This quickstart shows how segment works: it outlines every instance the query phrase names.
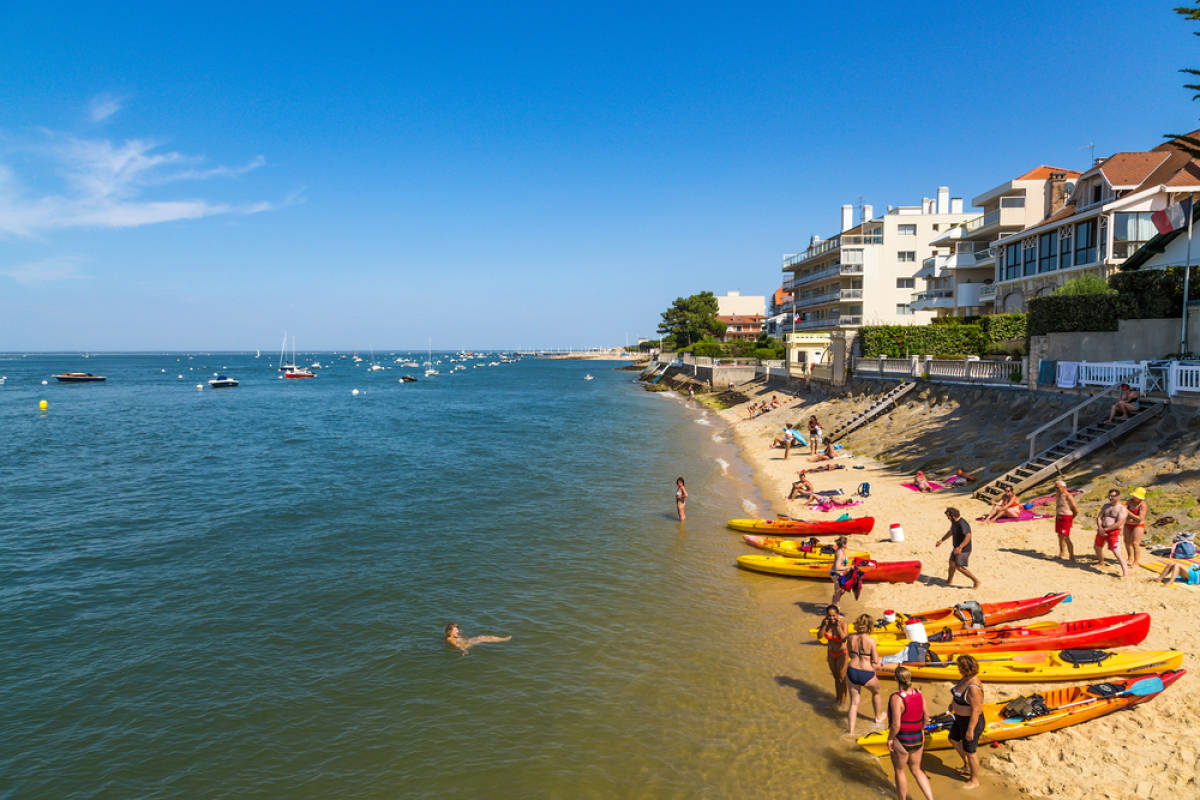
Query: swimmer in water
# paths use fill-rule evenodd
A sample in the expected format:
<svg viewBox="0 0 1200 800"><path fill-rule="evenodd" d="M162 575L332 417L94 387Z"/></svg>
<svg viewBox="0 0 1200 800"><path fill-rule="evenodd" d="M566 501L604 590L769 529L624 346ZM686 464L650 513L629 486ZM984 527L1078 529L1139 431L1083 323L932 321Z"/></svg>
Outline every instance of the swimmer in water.
<svg viewBox="0 0 1200 800"><path fill-rule="evenodd" d="M510 641L512 637L500 637L484 635L469 638L462 636L458 624L452 622L445 627L446 642L461 651L463 656L467 655L469 648L480 643L497 643Z"/></svg>

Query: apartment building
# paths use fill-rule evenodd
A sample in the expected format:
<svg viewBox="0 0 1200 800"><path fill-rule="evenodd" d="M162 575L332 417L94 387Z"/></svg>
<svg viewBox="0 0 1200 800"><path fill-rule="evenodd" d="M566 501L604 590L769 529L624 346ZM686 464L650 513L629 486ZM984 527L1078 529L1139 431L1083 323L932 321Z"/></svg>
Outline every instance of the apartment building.
<svg viewBox="0 0 1200 800"><path fill-rule="evenodd" d="M788 274L783 286L792 296L782 309L792 317L783 329L790 332L857 328L864 324L923 324L934 316L933 310L914 311L911 307L918 269L923 261L938 251L931 243L953 227L977 215L962 213L962 198L951 198L947 187L939 187L936 198L924 198L920 206L889 207L887 213L874 219L872 205L863 205L860 225L853 225L853 207L843 205L841 233L824 241L815 236L806 251L785 257L782 270Z"/></svg>
<svg viewBox="0 0 1200 800"><path fill-rule="evenodd" d="M1081 173L1047 166L1040 166L973 198L972 205L983 212L963 223L954 225L929 243L939 252L923 261L916 278L924 281L924 289L913 294L910 306L913 311L931 311L938 316L974 316L993 312L996 294L995 275L996 241L1033 226L1056 214L1063 208Z"/></svg>
<svg viewBox="0 0 1200 800"><path fill-rule="evenodd" d="M1152 214L1200 190L1200 160L1194 159L1169 142L1144 152L1122 152L1097 160L1094 167L1078 176L1063 207L1039 223L994 240L994 310L1010 312L1025 311L1028 299L1050 293L1067 280L1086 273L1106 278L1158 233L1151 219ZM1188 135L1200 136L1200 131Z"/></svg>

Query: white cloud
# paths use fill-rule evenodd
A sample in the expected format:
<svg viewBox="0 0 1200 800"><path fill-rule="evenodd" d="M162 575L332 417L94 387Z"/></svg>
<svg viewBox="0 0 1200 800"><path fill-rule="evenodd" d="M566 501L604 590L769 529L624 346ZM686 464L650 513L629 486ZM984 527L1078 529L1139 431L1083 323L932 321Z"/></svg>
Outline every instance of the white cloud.
<svg viewBox="0 0 1200 800"><path fill-rule="evenodd" d="M90 101L89 106L90 115L93 122L101 122L106 120L120 110L123 102L123 98L114 97L110 95L102 94L95 97Z"/></svg>
<svg viewBox="0 0 1200 800"><path fill-rule="evenodd" d="M90 140L47 133L47 141L25 149L46 167L46 172L61 179L63 191L34 196L23 188L12 169L0 161L0 235L33 236L48 230L84 227L122 228L222 214L249 214L271 209L273 205L262 201L244 206L199 198L173 199L150 199L145 196L149 190L179 181L197 182L243 175L266 164L262 155L239 167L205 167L203 157L162 150L160 144L152 140L128 140L117 145L107 140ZM32 177L45 181L45 174Z"/></svg>
<svg viewBox="0 0 1200 800"><path fill-rule="evenodd" d="M0 275L6 276L23 285L33 285L46 282L71 280L84 277L79 271L79 256L59 256L0 269Z"/></svg>

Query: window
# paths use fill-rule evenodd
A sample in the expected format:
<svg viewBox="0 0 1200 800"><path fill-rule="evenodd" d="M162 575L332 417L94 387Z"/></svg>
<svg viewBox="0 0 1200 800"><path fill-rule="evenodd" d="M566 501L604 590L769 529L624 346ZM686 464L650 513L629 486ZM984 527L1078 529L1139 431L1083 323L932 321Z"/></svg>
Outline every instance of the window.
<svg viewBox="0 0 1200 800"><path fill-rule="evenodd" d="M1095 218L1076 224L1075 241L1075 265L1079 266L1090 263L1096 260L1096 239L1097 227Z"/></svg>
<svg viewBox="0 0 1200 800"><path fill-rule="evenodd" d="M1113 228L1113 257L1118 258L1129 258L1151 238L1157 234L1157 230L1151 220L1152 212L1136 212L1132 213L1114 213Z"/></svg>
<svg viewBox="0 0 1200 800"><path fill-rule="evenodd" d="M1000 208L1025 208L1025 198L1021 196L1019 197L1004 197L1000 199Z"/></svg>
<svg viewBox="0 0 1200 800"><path fill-rule="evenodd" d="M1058 231L1052 231L1052 232L1041 235L1039 243L1039 255L1038 272L1042 273L1056 270L1058 257Z"/></svg>
<svg viewBox="0 0 1200 800"><path fill-rule="evenodd" d="M939 224L933 224L932 229L935 232L939 232L941 229L941 225Z"/></svg>
<svg viewBox="0 0 1200 800"><path fill-rule="evenodd" d="M896 304L896 314L902 316L908 315L912 315L913 313L909 305L907 304Z"/></svg>
<svg viewBox="0 0 1200 800"><path fill-rule="evenodd" d="M849 264L863 264L863 251L860 249L854 249L852 250L843 250L841 255L842 263Z"/></svg>
<svg viewBox="0 0 1200 800"><path fill-rule="evenodd" d="M1019 244L1014 243L1005 247L1005 279L1010 280L1019 277L1021 248Z"/></svg>
<svg viewBox="0 0 1200 800"><path fill-rule="evenodd" d="M1092 197L1091 201L1093 204L1101 202L1103 193L1103 182L1098 179L1092 187Z"/></svg>
<svg viewBox="0 0 1200 800"><path fill-rule="evenodd" d="M1073 266L1072 229L1069 225L1060 230L1060 250L1061 254L1060 263L1060 269L1067 269Z"/></svg>
<svg viewBox="0 0 1200 800"><path fill-rule="evenodd" d="M1024 254L1024 275L1028 276L1036 274L1037 270L1036 262L1037 258L1037 243L1036 238L1031 236L1025 240L1023 244Z"/></svg>
<svg viewBox="0 0 1200 800"><path fill-rule="evenodd" d="M1098 236L1099 246L1099 260L1103 261L1107 258L1108 248L1108 218L1102 216L1099 220L1099 231Z"/></svg>
<svg viewBox="0 0 1200 800"><path fill-rule="evenodd" d="M897 255L898 262L903 263L915 263L916 259L916 251L900 251Z"/></svg>
<svg viewBox="0 0 1200 800"><path fill-rule="evenodd" d="M897 231L898 235L907 235L916 236L916 224L902 224L898 226Z"/></svg>
<svg viewBox="0 0 1200 800"><path fill-rule="evenodd" d="M915 286L915 278L896 278L896 288L901 289L913 289Z"/></svg>

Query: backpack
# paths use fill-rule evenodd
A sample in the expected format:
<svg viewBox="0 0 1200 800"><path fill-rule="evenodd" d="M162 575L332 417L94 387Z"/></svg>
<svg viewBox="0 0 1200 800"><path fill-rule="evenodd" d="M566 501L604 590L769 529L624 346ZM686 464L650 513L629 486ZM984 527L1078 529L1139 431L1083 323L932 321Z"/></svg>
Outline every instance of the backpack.
<svg viewBox="0 0 1200 800"><path fill-rule="evenodd" d="M865 498L869 497L870 493L870 484L865 482L858 487L858 493L861 497Z"/></svg>
<svg viewBox="0 0 1200 800"><path fill-rule="evenodd" d="M1190 559L1196 557L1196 547L1191 541L1180 541L1173 546L1170 557L1177 558Z"/></svg>

